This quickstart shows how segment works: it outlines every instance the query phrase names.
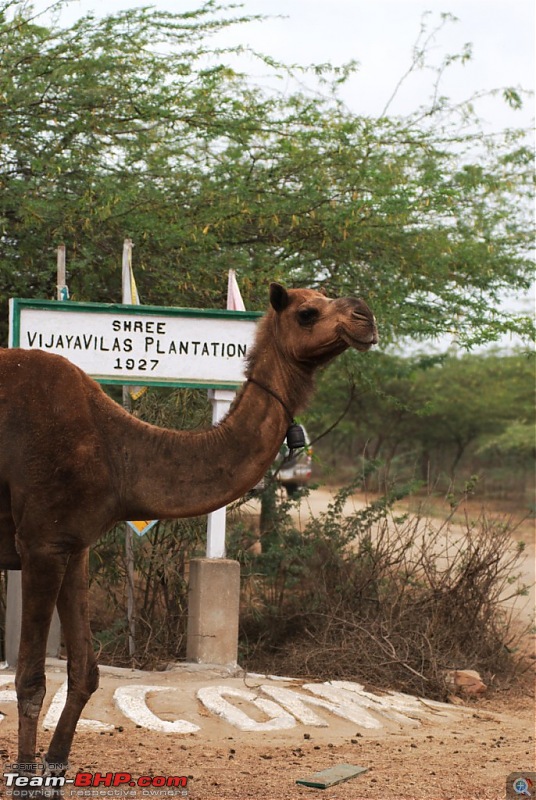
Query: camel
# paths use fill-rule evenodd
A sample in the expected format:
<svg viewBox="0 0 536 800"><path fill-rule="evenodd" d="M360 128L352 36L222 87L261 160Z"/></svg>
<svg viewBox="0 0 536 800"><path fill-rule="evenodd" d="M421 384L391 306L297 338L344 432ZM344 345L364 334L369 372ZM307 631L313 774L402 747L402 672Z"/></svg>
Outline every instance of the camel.
<svg viewBox="0 0 536 800"><path fill-rule="evenodd" d="M181 518L206 514L242 496L259 481L274 460L294 415L304 406L313 387L313 372L350 347L365 352L378 341L375 318L363 300L349 298L329 299L313 289L287 289L276 283L270 285L270 307L259 325L246 370L246 379L225 420L207 431L164 430L135 418L107 396L97 383L65 358L38 350L0 349L0 567L22 570L22 629L16 676L19 728L18 762L21 774L35 771L37 724L45 693L45 650L50 623L55 605L60 615L68 662L68 690L66 702L45 757L44 774L64 775L76 726L83 708L98 685L98 668L92 646L88 606L88 554L90 546L118 522L126 519Z"/></svg>

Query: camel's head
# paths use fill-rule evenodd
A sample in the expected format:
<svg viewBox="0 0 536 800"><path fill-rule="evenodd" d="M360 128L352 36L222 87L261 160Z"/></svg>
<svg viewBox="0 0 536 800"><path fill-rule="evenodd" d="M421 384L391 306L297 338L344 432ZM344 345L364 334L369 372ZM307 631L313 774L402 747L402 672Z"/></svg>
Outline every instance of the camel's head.
<svg viewBox="0 0 536 800"><path fill-rule="evenodd" d="M375 317L365 302L361 299L347 298L330 299L318 291L306 289L286 289L278 283L272 283L270 287L270 302L277 319L278 340L287 353L298 362L319 365L326 363L349 347L365 351L378 342L378 336Z"/></svg>

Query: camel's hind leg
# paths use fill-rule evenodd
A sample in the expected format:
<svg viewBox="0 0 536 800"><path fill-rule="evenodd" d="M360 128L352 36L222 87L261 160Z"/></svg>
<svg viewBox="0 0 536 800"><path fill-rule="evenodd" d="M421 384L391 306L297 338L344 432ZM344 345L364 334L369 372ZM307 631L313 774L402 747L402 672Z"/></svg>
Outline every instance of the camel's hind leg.
<svg viewBox="0 0 536 800"><path fill-rule="evenodd" d="M52 555L36 548L30 552L23 547L20 552L22 567L22 614L20 643L15 681L16 685L19 717L19 742L18 763L22 765L35 763L37 724L45 693L45 664L47 640L51 620L56 600L68 560L68 556Z"/></svg>
<svg viewBox="0 0 536 800"><path fill-rule="evenodd" d="M15 546L15 536L16 530L14 521L12 516L10 496L9 490L7 486L0 483L0 569L20 570L21 566L20 557Z"/></svg>
<svg viewBox="0 0 536 800"><path fill-rule="evenodd" d="M88 588L88 569L89 553L87 549L71 556L58 598L57 604L68 656L68 690L66 703L51 741L46 758L53 772L57 773L66 770L71 746L77 723L85 705L98 685L99 672L92 647L89 619Z"/></svg>

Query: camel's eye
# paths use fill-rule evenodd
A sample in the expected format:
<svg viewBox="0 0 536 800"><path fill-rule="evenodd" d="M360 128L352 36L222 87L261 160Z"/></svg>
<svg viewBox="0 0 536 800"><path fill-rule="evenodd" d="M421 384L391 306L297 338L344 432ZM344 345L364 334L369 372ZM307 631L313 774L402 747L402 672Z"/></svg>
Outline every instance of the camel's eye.
<svg viewBox="0 0 536 800"><path fill-rule="evenodd" d="M310 325L314 323L318 317L319 313L318 309L311 307L303 308L298 311L298 320L301 325Z"/></svg>

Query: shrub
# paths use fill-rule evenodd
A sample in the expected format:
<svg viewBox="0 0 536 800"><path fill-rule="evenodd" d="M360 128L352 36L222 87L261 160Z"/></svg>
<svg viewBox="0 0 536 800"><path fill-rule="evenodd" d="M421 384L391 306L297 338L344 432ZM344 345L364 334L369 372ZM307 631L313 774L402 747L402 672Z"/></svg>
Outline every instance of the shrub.
<svg viewBox="0 0 536 800"><path fill-rule="evenodd" d="M447 692L444 676L447 669L477 669L488 684L502 685L511 680L521 665L515 651L521 637L503 601L526 593L527 587L520 584L520 564L524 544L514 544L512 522L489 518L484 510L475 521L466 516L462 525L452 523L457 504L452 502L452 514L444 521L431 520L419 514L399 514L393 509L397 496L390 494L347 516L343 512L344 502L352 490L351 486L339 493L328 511L309 521L301 532L291 521L288 502L279 508L277 542L272 534L265 552L256 557L242 553L245 606L241 622L241 664L256 671L321 679L349 678L383 689L395 689L443 700Z"/></svg>
<svg viewBox="0 0 536 800"><path fill-rule="evenodd" d="M206 528L205 518L158 522L143 538L134 537L134 599L135 655L131 657L129 649L129 627L127 619L127 573L125 555L125 525L118 526L98 542L91 552L91 603L93 636L99 649L101 662L124 666L131 665L148 669L160 668L170 661L184 658L186 653L188 566L190 558L200 554L200 544Z"/></svg>

